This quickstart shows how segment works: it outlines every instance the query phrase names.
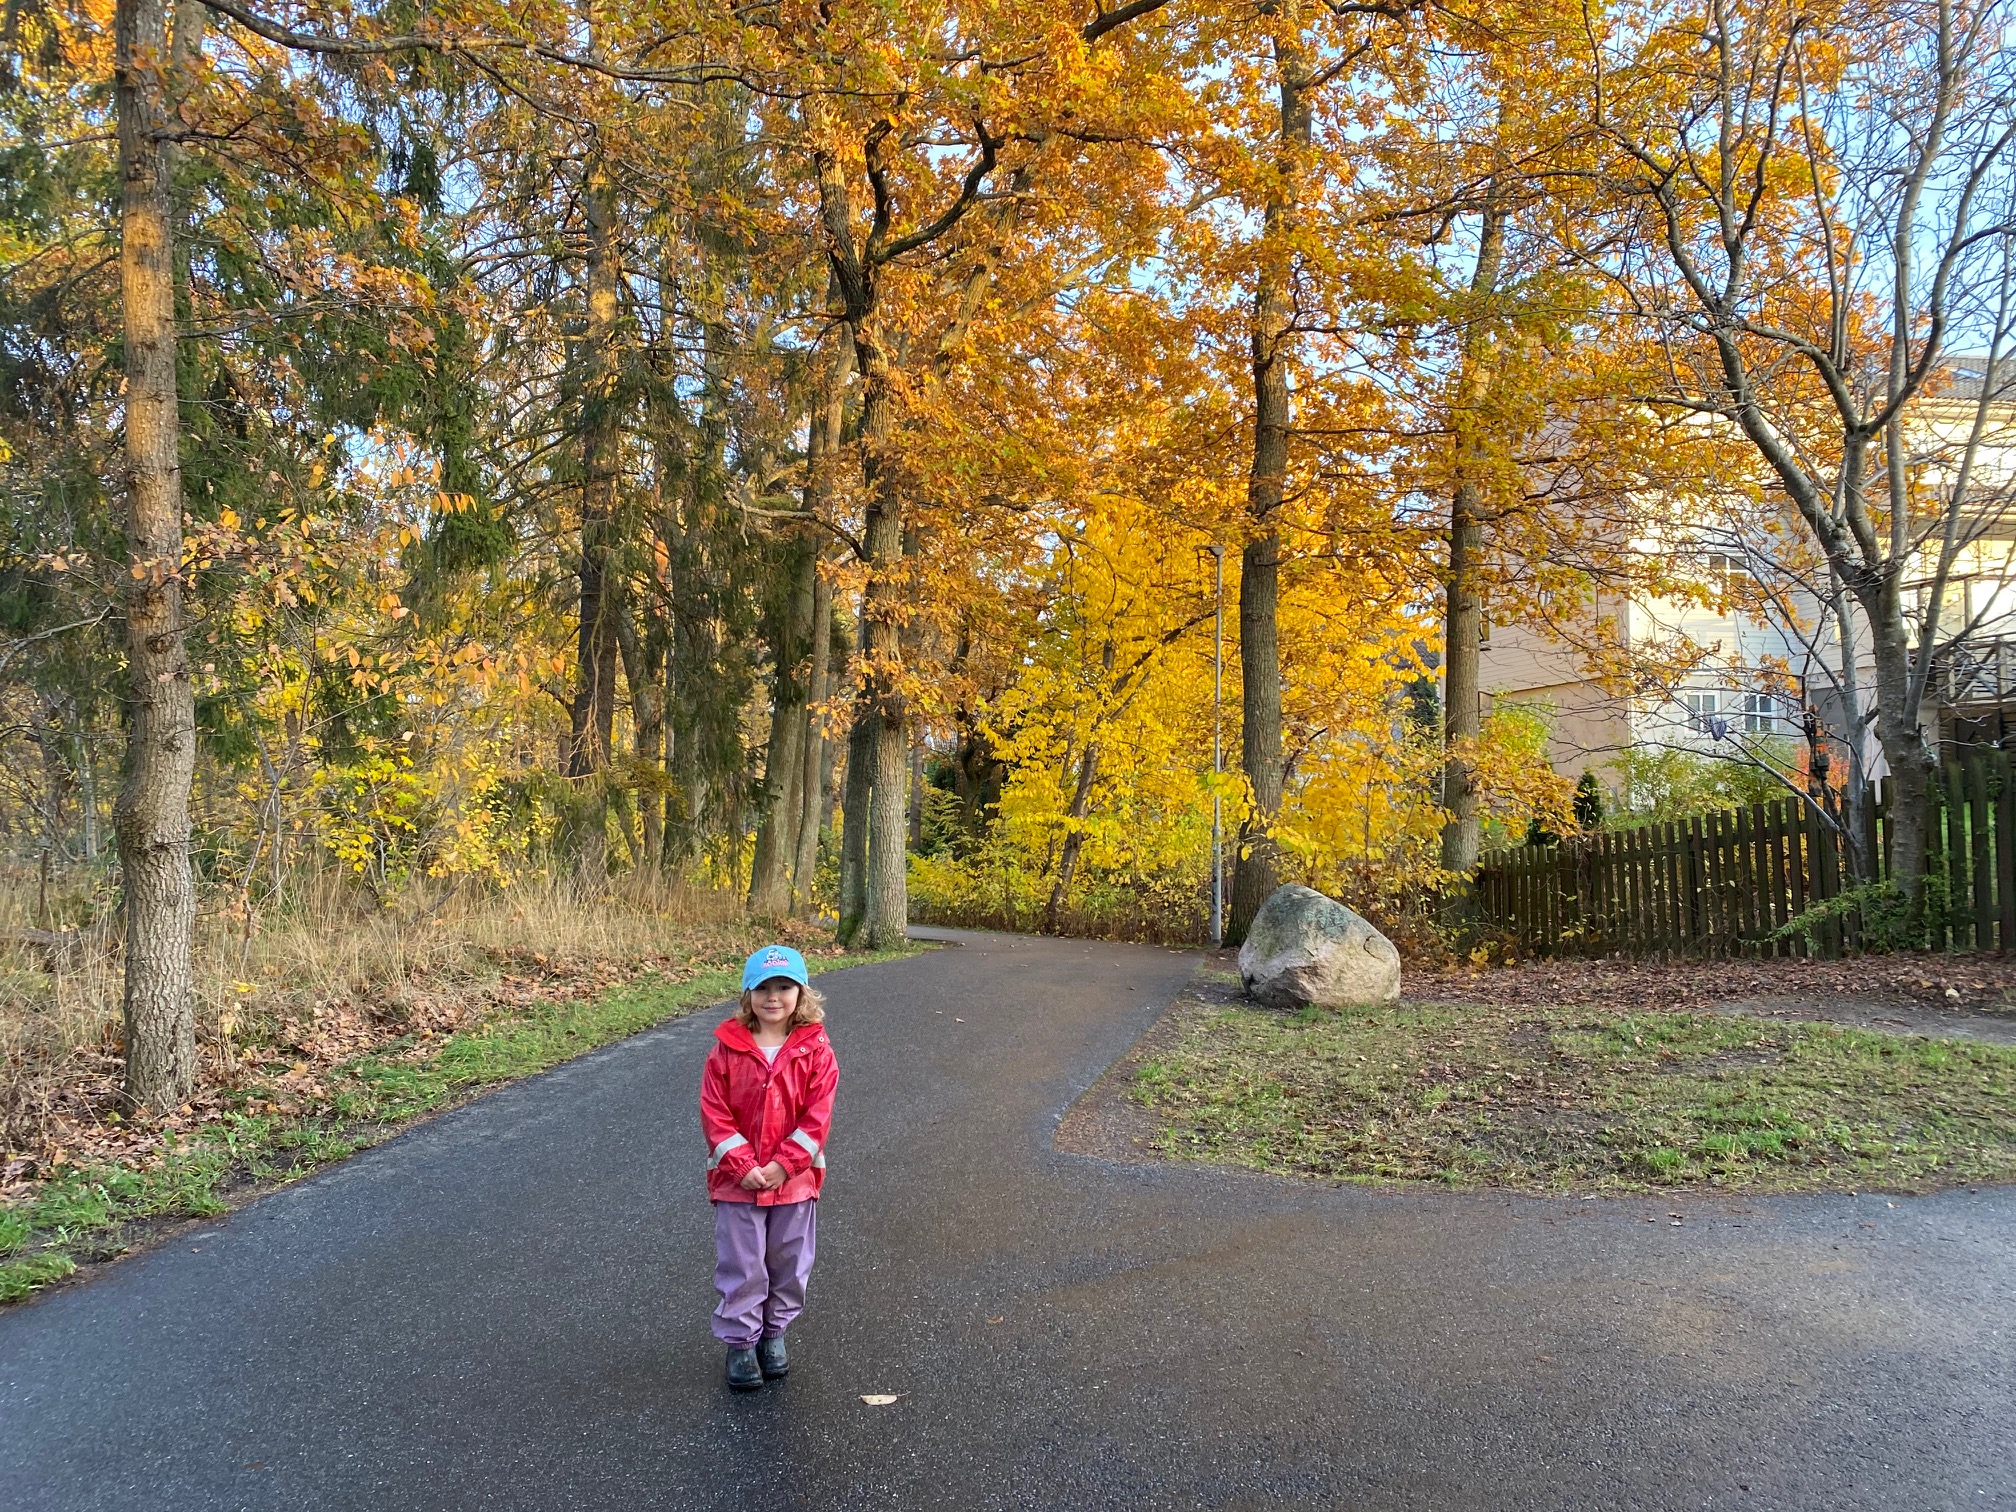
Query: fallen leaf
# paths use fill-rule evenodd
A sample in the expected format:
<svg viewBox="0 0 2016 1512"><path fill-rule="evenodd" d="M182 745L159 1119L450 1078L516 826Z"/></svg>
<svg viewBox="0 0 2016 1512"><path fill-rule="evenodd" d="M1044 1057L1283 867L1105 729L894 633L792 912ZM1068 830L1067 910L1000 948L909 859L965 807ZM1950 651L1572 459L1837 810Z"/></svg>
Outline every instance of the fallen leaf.
<svg viewBox="0 0 2016 1512"><path fill-rule="evenodd" d="M901 1394L863 1394L860 1399L866 1404L872 1406L884 1406L893 1404L898 1400Z"/></svg>
<svg viewBox="0 0 2016 1512"><path fill-rule="evenodd" d="M985 1320L988 1325L998 1325L1005 1321L1004 1317L990 1317Z"/></svg>

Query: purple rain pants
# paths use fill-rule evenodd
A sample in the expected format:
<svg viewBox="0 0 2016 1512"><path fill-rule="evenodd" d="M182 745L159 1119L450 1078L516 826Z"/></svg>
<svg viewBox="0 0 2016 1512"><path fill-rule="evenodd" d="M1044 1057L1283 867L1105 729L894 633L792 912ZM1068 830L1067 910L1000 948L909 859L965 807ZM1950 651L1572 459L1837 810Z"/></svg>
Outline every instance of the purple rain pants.
<svg viewBox="0 0 2016 1512"><path fill-rule="evenodd" d="M816 1198L795 1203L770 1205L725 1201L715 1201L717 1260L714 1283L721 1300L713 1316L712 1333L731 1348L753 1348L761 1338L782 1335L803 1309L807 1284L816 1253Z"/></svg>

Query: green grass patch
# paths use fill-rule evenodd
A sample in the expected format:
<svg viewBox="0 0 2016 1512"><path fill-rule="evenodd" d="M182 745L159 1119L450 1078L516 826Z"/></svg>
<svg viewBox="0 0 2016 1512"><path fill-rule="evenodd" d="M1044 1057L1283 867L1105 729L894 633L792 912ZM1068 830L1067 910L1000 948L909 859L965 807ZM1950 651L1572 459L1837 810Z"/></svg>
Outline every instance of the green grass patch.
<svg viewBox="0 0 2016 1512"><path fill-rule="evenodd" d="M1130 1094L1163 1120L1157 1147L1174 1156L1331 1179L1501 1186L1536 1192L1702 1188L1784 1192L1873 1188L1911 1190L2016 1179L2016 1048L1965 1041L1917 1039L1825 1024L1769 1022L1716 1014L1406 1004L1390 1009L1279 1011L1192 1003L1167 1049L1136 1069Z"/></svg>
<svg viewBox="0 0 2016 1512"><path fill-rule="evenodd" d="M101 1165L75 1168L40 1183L33 1197L0 1207L0 1305L74 1273L80 1262L110 1258L145 1240L151 1225L223 1214L244 1191L292 1181L377 1143L413 1120L457 1104L483 1089L525 1077L688 1012L728 1000L739 986L739 969L718 969L673 983L645 978L589 1000L543 1004L447 1037L433 1046L402 1039L334 1069L329 1100L311 1113L228 1112L144 1167ZM814 957L813 970L822 972L918 952Z"/></svg>
<svg viewBox="0 0 2016 1512"><path fill-rule="evenodd" d="M0 1263L0 1304L11 1303L27 1296L37 1289L68 1276L76 1271L76 1263L66 1254L59 1251L46 1251L32 1256Z"/></svg>

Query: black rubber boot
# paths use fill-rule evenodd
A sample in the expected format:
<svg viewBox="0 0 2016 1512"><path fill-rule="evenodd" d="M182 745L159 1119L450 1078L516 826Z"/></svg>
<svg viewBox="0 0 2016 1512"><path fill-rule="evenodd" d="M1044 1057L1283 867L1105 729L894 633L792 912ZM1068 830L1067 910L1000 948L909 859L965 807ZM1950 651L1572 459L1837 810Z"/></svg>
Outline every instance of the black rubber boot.
<svg viewBox="0 0 2016 1512"><path fill-rule="evenodd" d="M749 1348L728 1350L726 1364L726 1381L731 1388L741 1391L757 1389L763 1384L763 1373L758 1362L757 1350Z"/></svg>
<svg viewBox="0 0 2016 1512"><path fill-rule="evenodd" d="M788 1355L783 1335L762 1338L756 1350L762 1376L766 1379L780 1379L787 1375L789 1367Z"/></svg>

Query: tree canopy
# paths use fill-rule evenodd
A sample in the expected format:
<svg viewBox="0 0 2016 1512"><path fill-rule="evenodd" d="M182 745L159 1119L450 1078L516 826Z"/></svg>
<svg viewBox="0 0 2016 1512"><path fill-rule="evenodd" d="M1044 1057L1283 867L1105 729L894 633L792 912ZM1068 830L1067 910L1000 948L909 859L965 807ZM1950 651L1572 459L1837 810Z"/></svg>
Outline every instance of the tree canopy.
<svg viewBox="0 0 2016 1512"><path fill-rule="evenodd" d="M1711 474L1752 478L1840 569L1881 641L1908 551L1889 521L1942 518L1964 487L1918 498L1906 465L1864 466L1935 378L1953 329L2001 351L2009 310L2011 100L2000 7L1750 0L1489 11L1391 0L1141 0L1067 8L1010 0L495 5L487 0L23 0L0 36L0 710L8 743L0 818L14 860L70 868L98 907L126 888L129 1057L188 993L171 946L199 901L252 927L311 875L339 874L364 907L419 907L446 888L673 878L734 891L761 915L831 910L845 938L891 943L915 906L944 917L1196 939L1208 917L1214 813L1226 837L1233 937L1277 880L1310 880L1393 922L1439 896L1489 837L1574 829L1573 787L1546 765L1546 710L1481 697L1476 648L1492 623L1539 626L1622 687L1605 606L1673 580L1675 563L1639 550L1645 516ZM1911 666L1886 664L1882 741L1903 772ZM187 1051L170 1027L134 1098L173 1099ZM1935 208L1910 219L1892 186L1900 163Z"/></svg>

